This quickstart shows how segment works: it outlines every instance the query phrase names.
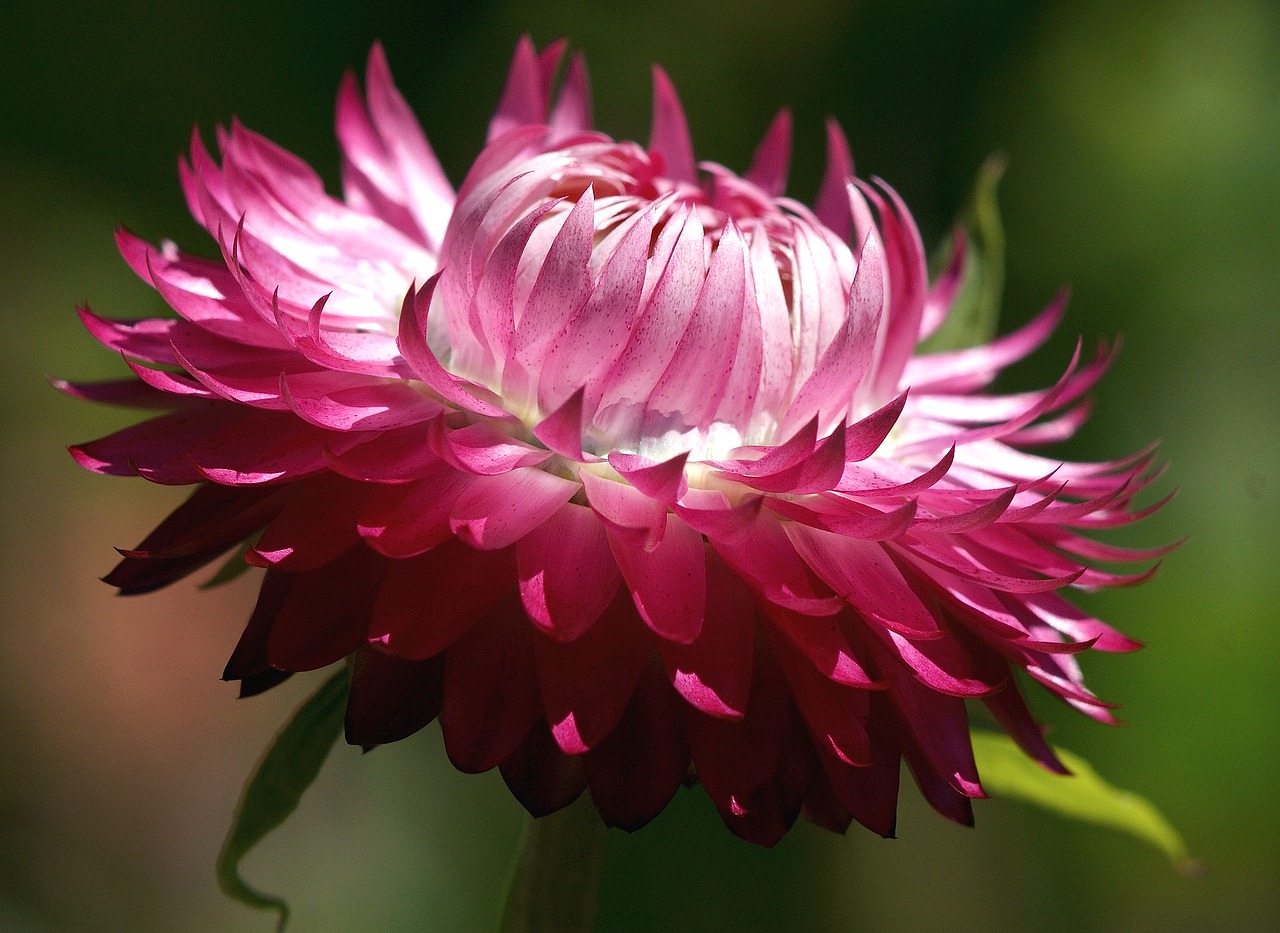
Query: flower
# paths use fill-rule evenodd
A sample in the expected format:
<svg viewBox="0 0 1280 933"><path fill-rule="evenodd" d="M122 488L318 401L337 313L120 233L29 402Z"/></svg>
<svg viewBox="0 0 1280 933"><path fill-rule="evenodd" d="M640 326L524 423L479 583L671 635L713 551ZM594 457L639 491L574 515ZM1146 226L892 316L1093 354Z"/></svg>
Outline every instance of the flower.
<svg viewBox="0 0 1280 933"><path fill-rule="evenodd" d="M235 122L219 135L220 165L196 135L180 176L191 211L221 250L215 261L118 233L121 254L179 316L122 322L81 311L92 336L125 356L135 379L60 387L79 397L164 412L71 452L85 468L196 490L105 578L128 595L174 583L245 541L244 560L265 570L256 607L224 673L251 696L296 673L349 660L348 740L367 747L404 738L438 717L451 762L467 773L499 768L513 794L536 816L564 807L587 788L606 823L632 829L649 822L692 774L734 833L772 845L800 814L839 832L856 820L883 836L893 834L901 760L939 813L971 823L970 799L984 795L971 751L966 701L978 700L1027 753L1051 770L1063 770L1022 699L1015 669L1098 721L1111 712L1085 687L1075 655L1085 650L1128 651L1137 644L1064 600L1060 590L1136 582L1093 563L1152 559L1164 550L1124 551L1079 533L1139 519L1133 498L1153 477L1150 451L1109 463L1062 463L1024 449L1068 437L1087 415L1087 393L1109 365L1105 346L1042 392L991 394L992 379L1043 342L1060 320L1062 297L1022 329L972 349L920 354L916 347L945 320L962 280L964 249L932 285L913 217L887 184L856 180L841 130L829 125L827 172L813 208L785 197L791 122L784 111L768 130L746 175L695 160L683 112L667 77L657 69L651 144L617 142L592 129L585 66L575 55L555 93L564 43L539 52L522 40L484 147L456 194L374 47L364 94L348 74L336 105L345 198L332 199L306 164Z"/></svg>

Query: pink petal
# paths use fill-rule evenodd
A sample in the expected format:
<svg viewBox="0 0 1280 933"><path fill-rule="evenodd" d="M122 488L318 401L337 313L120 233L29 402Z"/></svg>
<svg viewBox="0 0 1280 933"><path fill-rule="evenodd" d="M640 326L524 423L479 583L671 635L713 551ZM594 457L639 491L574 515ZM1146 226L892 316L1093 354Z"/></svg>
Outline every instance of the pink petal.
<svg viewBox="0 0 1280 933"><path fill-rule="evenodd" d="M627 483L601 478L586 469L579 473L589 503L599 517L615 535L634 541L647 550L655 548L665 534L668 512L662 503L645 495Z"/></svg>
<svg viewBox="0 0 1280 933"><path fill-rule="evenodd" d="M827 165L815 206L815 213L822 223L843 240L848 240L852 230L849 206L848 188L853 176L854 168L847 141L842 129L834 119L828 119L826 126L827 156Z"/></svg>
<svg viewBox="0 0 1280 933"><path fill-rule="evenodd" d="M433 447L447 463L462 471L479 475L496 475L523 467L535 466L545 461L551 453L513 439L485 422L478 422L452 430L442 421L435 421L430 431Z"/></svg>
<svg viewBox="0 0 1280 933"><path fill-rule="evenodd" d="M457 498L475 480L437 460L429 473L411 482L379 488L371 496L358 520L358 530L372 548L389 557L396 558L409 557L426 552L451 537L450 512Z"/></svg>
<svg viewBox="0 0 1280 933"><path fill-rule="evenodd" d="M450 527L459 538L474 547L485 549L498 549L512 544L547 520L582 487L579 483L530 467L523 467L503 474L477 477L461 494L450 511Z"/></svg>
<svg viewBox="0 0 1280 933"><path fill-rule="evenodd" d="M751 684L752 661L756 627L754 606L750 592L713 552L707 551L707 592L706 613L698 637L687 645L663 639L658 641L658 647L672 685L696 709L711 716L740 720L745 713Z"/></svg>
<svg viewBox="0 0 1280 933"><path fill-rule="evenodd" d="M545 523L519 540L517 550L521 595L524 606L532 622L548 634L561 641L574 641L590 628L612 600L621 581L621 576L609 549L604 527L589 508L567 502Z"/></svg>
<svg viewBox="0 0 1280 933"><path fill-rule="evenodd" d="M791 153L792 121L790 110L784 109L777 114L755 152L750 168L744 177L758 186L772 197L779 197L785 192Z"/></svg>
<svg viewBox="0 0 1280 933"><path fill-rule="evenodd" d="M863 615L893 630L919 638L936 638L942 635L936 620L912 590L882 545L826 532L795 523L786 523L784 528L797 551L813 571Z"/></svg>
<svg viewBox="0 0 1280 933"><path fill-rule="evenodd" d="M646 550L629 537L608 529L609 542L641 616L653 631L663 638L687 645L696 639L703 623L706 599L705 545L702 536L676 516L667 519L665 535L651 550Z"/></svg>
<svg viewBox="0 0 1280 933"><path fill-rule="evenodd" d="M684 112L674 87L666 74L661 68L653 66L653 117L649 149L663 157L663 175L675 181L696 182L696 175L693 148Z"/></svg>

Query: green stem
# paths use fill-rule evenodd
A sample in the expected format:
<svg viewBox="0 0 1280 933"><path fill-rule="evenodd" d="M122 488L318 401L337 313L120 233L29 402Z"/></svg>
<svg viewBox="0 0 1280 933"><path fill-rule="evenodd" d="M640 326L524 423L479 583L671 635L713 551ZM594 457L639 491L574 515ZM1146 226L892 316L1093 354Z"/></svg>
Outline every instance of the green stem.
<svg viewBox="0 0 1280 933"><path fill-rule="evenodd" d="M584 793L575 803L553 814L530 821L519 862L509 888L499 933L589 933L593 928L607 832L588 794Z"/></svg>

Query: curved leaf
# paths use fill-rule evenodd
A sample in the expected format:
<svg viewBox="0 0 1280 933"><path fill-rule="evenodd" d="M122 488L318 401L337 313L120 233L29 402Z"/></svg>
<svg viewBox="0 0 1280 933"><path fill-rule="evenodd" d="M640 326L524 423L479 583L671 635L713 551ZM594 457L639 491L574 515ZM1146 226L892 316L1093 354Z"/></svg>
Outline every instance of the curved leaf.
<svg viewBox="0 0 1280 933"><path fill-rule="evenodd" d="M995 191L1007 165L1004 155L997 153L988 157L979 170L968 202L955 223L966 232L968 243L961 286L947 318L935 333L922 343L919 352L936 352L968 348L988 341L995 335L1003 294L1005 239ZM932 265L936 271L946 267L953 254L953 240L949 237L934 254Z"/></svg>
<svg viewBox="0 0 1280 933"><path fill-rule="evenodd" d="M1161 850L1179 871L1189 875L1198 873L1201 865L1190 857L1179 834L1151 803L1139 796L1119 789L1104 781L1089 764L1078 756L1060 749L1054 750L1071 774L1064 776L1051 773L1021 752L1007 735L975 730L972 734L973 749L984 789L994 796L1021 800L1047 809L1069 818L1098 824L1129 834Z"/></svg>
<svg viewBox="0 0 1280 933"><path fill-rule="evenodd" d="M245 883L239 873L239 865L244 856L296 809L303 793L315 779L332 746L342 732L348 688L348 673L345 667L322 686L300 709L276 738L247 784L217 862L218 885L227 896L256 909L278 912L277 931L282 931L288 922L289 908L283 900L260 892Z"/></svg>

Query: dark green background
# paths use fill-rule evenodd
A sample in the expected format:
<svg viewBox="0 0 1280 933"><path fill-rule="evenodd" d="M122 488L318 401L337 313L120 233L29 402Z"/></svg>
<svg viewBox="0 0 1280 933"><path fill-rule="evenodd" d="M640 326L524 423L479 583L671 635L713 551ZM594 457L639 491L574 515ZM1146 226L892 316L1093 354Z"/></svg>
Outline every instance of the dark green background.
<svg viewBox="0 0 1280 933"><path fill-rule="evenodd" d="M476 151L516 36L569 37L589 55L600 126L620 137L647 133L650 62L664 63L684 97L699 155L741 169L774 110L790 103L798 126L793 193L809 198L821 170L821 119L834 113L849 133L861 174L886 177L911 204L930 243L939 240L983 157L998 148L1012 160L1002 191L1010 250L1005 327L1024 321L1067 280L1075 292L1064 332L1010 383L1044 385L1064 366L1073 338L1125 335L1125 352L1100 390L1094 420L1063 453L1079 459L1122 455L1159 436L1181 496L1155 519L1118 537L1137 544L1192 535L1149 585L1089 598L1089 606L1150 646L1138 655L1085 659L1094 687L1123 706L1128 727L1104 729L1049 701L1038 704L1062 744L1086 755L1109 777L1152 798L1182 830L1210 873L1188 881L1136 842L997 801L979 803L977 830L947 825L905 794L898 841L798 827L773 852L751 848L727 834L700 793L685 793L646 831L610 837L600 930L1266 931L1280 928L1280 822L1277 818L1278 623L1276 362L1280 341L1280 10L1271 0L860 3L667 0L620 8L570 0L476 3L463 12L407 4L43 3L11 0L0 14L0 376L3 423L0 556L0 928L9 931L268 931L271 920L224 901L213 886L212 863L243 779L277 726L320 680L300 677L271 695L242 703L217 679L253 597L251 582L204 595L189 587L124 601L95 579L177 499L175 491L81 474L61 449L133 417L64 400L43 384L45 375L101 376L122 368L77 327L75 302L121 317L159 313L161 305L113 253L113 226L209 250L183 206L174 165L191 132L237 116L337 179L331 104L343 68L359 67L377 37L455 183ZM341 747L291 823L246 862L250 879L293 900L298 932L490 929L522 821L496 774L470 778L451 771L435 730L366 756Z"/></svg>

